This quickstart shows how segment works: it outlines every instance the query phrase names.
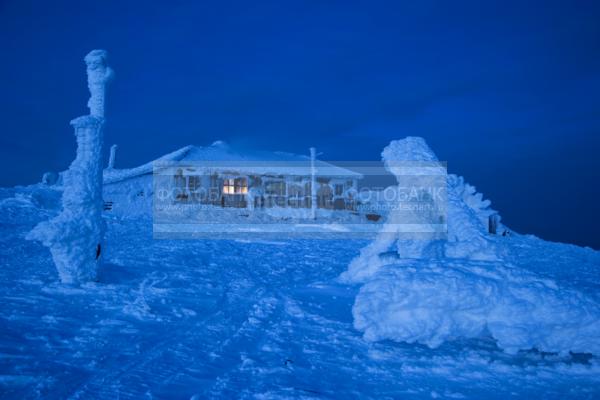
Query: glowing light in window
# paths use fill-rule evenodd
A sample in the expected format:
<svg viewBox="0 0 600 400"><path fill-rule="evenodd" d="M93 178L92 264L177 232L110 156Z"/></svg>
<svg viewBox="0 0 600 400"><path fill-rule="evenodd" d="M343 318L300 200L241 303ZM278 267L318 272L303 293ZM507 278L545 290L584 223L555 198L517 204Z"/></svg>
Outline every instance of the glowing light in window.
<svg viewBox="0 0 600 400"><path fill-rule="evenodd" d="M247 180L246 178L228 178L223 180L223 194L247 194L248 191Z"/></svg>

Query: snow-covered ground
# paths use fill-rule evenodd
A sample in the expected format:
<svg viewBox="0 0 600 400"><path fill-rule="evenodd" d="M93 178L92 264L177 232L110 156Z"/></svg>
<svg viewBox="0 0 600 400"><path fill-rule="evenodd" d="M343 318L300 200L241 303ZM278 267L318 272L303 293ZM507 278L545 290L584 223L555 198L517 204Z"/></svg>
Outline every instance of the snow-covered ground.
<svg viewBox="0 0 600 400"><path fill-rule="evenodd" d="M472 398L600 398L600 361L586 354L560 355L528 351L511 355L501 350L491 338L447 340L434 350L422 345L388 341L369 342L354 328L352 310L359 287L339 283L338 277L367 242L358 240L268 240L250 236L243 240L153 240L151 219L107 220L105 263L100 272L100 281L76 288L58 284L58 277L47 248L38 243L24 240L24 236L39 222L57 213L59 194L50 190L0 189L0 398L138 399L143 398ZM530 236L494 237L503 255L512 264L600 302L600 253L575 246L549 243Z"/></svg>

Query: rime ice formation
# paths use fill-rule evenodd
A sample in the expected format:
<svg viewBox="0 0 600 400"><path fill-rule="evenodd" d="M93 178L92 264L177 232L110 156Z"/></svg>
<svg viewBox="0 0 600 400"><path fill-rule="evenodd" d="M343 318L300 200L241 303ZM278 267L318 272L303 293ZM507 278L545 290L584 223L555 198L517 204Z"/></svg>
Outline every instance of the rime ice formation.
<svg viewBox="0 0 600 400"><path fill-rule="evenodd" d="M71 121L77 141L77 151L75 159L63 176L62 212L53 219L41 223L30 232L28 239L41 241L45 246L49 247L60 278L63 283L79 283L95 279L102 252L104 225L102 218L102 169L101 152L103 144L104 104L104 97L105 84L112 73L106 65L106 52L102 50L94 50L85 57L88 76L88 84L91 94L89 105L91 115L79 117Z"/></svg>
<svg viewBox="0 0 600 400"><path fill-rule="evenodd" d="M488 203L478 203L470 198L472 192L465 192L464 179L451 175L446 175L446 170L423 139L418 137L408 137L402 140L393 141L382 151L382 158L388 171L395 175L398 183L397 193L409 190L424 191L420 187L439 187L444 190L442 196L432 196L429 201L430 211L421 210L408 214L393 207L381 232L373 243L362 249L360 255L352 261L347 272L342 275L342 280L349 282L360 282L376 273L380 266L389 261L389 255L381 257L391 249L396 251L398 257L402 259L433 259L443 257L493 259L495 256L488 245L485 235L487 231L486 226L480 220L485 217L478 215L487 213ZM440 239L440 235L447 227L447 240ZM410 233L415 225L419 226L420 232ZM465 198L474 204L468 205Z"/></svg>
<svg viewBox="0 0 600 400"><path fill-rule="evenodd" d="M497 215L497 222L499 223L501 218L497 211L490 208L491 204L491 200L484 200L482 193L477 192L475 187L465 182L464 177L451 174L448 177L448 184L455 188L455 192L464 202L467 206L473 210L483 226L487 226L489 222L489 217L493 215Z"/></svg>
<svg viewBox="0 0 600 400"><path fill-rule="evenodd" d="M42 177L42 183L49 186L55 185L58 179L58 175L54 172L45 172Z"/></svg>
<svg viewBox="0 0 600 400"><path fill-rule="evenodd" d="M396 235L382 233L354 259L341 278L346 281L363 283L353 306L354 327L364 333L364 338L369 341L392 340L438 347L444 341L459 338L476 338L491 334L499 347L508 353L531 349L566 354L571 351L600 354L600 305L592 298L570 288L566 288L496 257L499 247L506 253L509 242L499 242L485 233L487 219L496 212L489 208L489 203L460 177L449 175L447 179L447 214L448 240L405 240L393 224L399 214L391 213L387 224ZM407 177L414 174L434 175L437 159L421 138L407 138L390 144L382 153L386 166L398 179L400 189ZM427 162L428 171L419 166L414 170L402 162L408 160ZM396 255L390 256L388 250L396 243ZM520 249L516 248L514 261L519 261ZM425 214L425 222L431 217Z"/></svg>
<svg viewBox="0 0 600 400"><path fill-rule="evenodd" d="M88 101L88 106L91 116L103 118L105 109L105 97L106 85L114 76L113 70L107 66L107 52L104 50L92 50L84 59L87 65L88 86L90 93L90 98Z"/></svg>

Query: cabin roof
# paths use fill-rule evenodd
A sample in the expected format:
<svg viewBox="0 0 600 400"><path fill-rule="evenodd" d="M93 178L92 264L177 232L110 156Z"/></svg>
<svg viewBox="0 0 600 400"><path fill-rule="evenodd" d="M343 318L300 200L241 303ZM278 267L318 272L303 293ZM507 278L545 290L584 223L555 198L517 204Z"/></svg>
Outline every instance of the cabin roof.
<svg viewBox="0 0 600 400"><path fill-rule="evenodd" d="M152 161L134 168L126 169L105 169L103 175L105 184L113 183L143 175L152 174L156 167L168 167L182 164L202 168L214 170L234 170L245 173L266 174L274 173L283 174L310 174L310 156L283 152L253 151L238 151L222 141L216 141L212 145L203 147L190 145L177 150ZM316 176L356 178L361 178L362 174L319 160L315 160Z"/></svg>

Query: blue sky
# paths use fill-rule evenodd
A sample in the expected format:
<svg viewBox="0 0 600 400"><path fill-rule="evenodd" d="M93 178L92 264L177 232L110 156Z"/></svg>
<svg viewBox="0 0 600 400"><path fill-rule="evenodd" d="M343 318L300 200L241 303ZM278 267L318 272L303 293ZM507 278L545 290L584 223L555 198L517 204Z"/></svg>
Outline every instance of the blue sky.
<svg viewBox="0 0 600 400"><path fill-rule="evenodd" d="M106 144L119 143L117 167L131 167L187 144L208 144L220 138L240 147L304 152L315 145L327 160L375 160L388 141L407 136L423 136L441 159L448 161L449 171L461 174L491 199L510 227L546 238L600 247L598 199L600 162L600 4L591 1L495 2L353 2L345 1L203 2L197 1L115 2L0 0L0 45L2 50L0 104L0 186L35 183L46 170L64 170L74 157L75 143L68 121L87 112L84 55L93 48L106 48L117 77L110 89L107 115Z"/></svg>

